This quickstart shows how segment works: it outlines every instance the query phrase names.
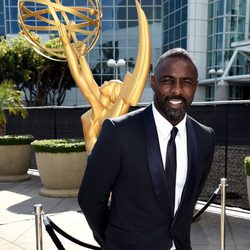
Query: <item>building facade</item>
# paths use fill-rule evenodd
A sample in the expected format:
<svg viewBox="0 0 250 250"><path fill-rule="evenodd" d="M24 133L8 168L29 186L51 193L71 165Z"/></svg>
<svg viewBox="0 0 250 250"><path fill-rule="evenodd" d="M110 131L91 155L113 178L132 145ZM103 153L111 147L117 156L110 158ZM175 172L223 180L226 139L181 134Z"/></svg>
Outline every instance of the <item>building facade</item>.
<svg viewBox="0 0 250 250"><path fill-rule="evenodd" d="M229 99L250 99L250 78L248 74L250 70L250 60L248 56L249 22L250 0L141 0L140 2L149 22L152 46L152 60L151 73L159 55L170 48L179 47L187 49L196 61L198 68L200 84L194 101L205 101ZM136 61L138 42L138 27L137 14L134 0L101 0L103 14L102 25L102 31L98 41L94 48L88 53L86 57L96 80L99 85L115 77L114 68L107 67L107 61L112 58L116 60L125 59L126 65L118 69L118 78L122 80L127 70L132 72ZM17 0L0 0L0 35L16 35L19 31L17 23ZM67 93L66 105L80 105L82 97L77 90ZM63 5L88 6L89 0L61 0ZM148 78L148 82L140 102L147 102L152 100L152 94ZM234 56L235 49L241 46L245 47ZM38 5L30 2L31 8L39 9Z"/></svg>

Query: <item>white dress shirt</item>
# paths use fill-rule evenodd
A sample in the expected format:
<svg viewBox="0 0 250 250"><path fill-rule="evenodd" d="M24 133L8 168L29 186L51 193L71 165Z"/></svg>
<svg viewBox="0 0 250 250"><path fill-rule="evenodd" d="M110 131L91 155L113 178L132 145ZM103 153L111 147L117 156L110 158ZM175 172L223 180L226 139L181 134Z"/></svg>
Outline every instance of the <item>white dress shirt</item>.
<svg viewBox="0 0 250 250"><path fill-rule="evenodd" d="M186 179L187 173L187 143L186 122L186 114L182 121L175 126L179 129L175 139L176 147L176 158L177 162L176 177L175 198L175 202L174 213L175 214L179 206L181 199L182 194ZM152 104L152 108L158 136L161 154L163 165L165 170L165 168L167 145L170 138L170 134L173 127L171 123L164 118L158 111L155 107L153 102ZM171 250L176 249L174 244Z"/></svg>

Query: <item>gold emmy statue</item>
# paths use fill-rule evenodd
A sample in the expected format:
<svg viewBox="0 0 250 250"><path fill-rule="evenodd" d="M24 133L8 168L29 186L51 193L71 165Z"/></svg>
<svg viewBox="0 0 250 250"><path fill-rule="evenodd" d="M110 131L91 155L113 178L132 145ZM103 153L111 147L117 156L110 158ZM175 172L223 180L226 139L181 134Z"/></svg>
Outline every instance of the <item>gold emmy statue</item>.
<svg viewBox="0 0 250 250"><path fill-rule="evenodd" d="M124 114L129 111L130 106L136 106L144 89L147 80L151 59L150 36L149 29L146 17L138 1L139 0L135 0L137 10L139 25L139 43L137 59L133 74L127 72L123 82L119 80L114 80L106 81L99 87L95 81L89 66L85 58L85 54L93 47L96 42L99 35L101 24L101 12L99 0L94 1L89 0L89 4L92 8L82 7L62 6L59 0L50 1L48 0L19 0L19 23L23 33L38 52L48 57L52 56L52 60L56 58L59 60L67 59L71 74L83 95L88 101L92 108L81 116L82 124L87 153L90 153L98 137L102 123L105 119L119 116ZM35 30L52 30L57 31L63 46L63 51L59 50L50 50L41 46L40 42L35 34ZM47 26L34 27L27 24L27 20L32 17L47 23ZM47 7L33 12L24 5L28 2L38 3ZM67 13L81 18L84 22L78 23L69 20ZM86 36L84 40L78 41L76 33L77 32ZM58 17L59 12L63 18L64 24ZM52 20L48 18L49 13L54 18ZM92 25L93 29L84 29ZM88 15L81 14L84 10ZM89 46L86 45L89 40Z"/></svg>

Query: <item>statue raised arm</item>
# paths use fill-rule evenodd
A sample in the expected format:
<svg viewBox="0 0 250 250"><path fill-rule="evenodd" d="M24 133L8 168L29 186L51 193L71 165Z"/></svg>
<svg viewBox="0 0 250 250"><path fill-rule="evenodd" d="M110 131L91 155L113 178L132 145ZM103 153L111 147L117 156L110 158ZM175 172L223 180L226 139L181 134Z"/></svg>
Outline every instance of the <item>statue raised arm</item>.
<svg viewBox="0 0 250 250"><path fill-rule="evenodd" d="M94 79L91 71L86 61L84 54L85 47L84 43L79 46L73 46L70 42L70 30L67 31L67 27L62 24L59 24L58 30L60 38L62 42L72 76L77 84L81 92L88 101L92 107L89 111L82 115L81 119L82 123L87 152L90 153L98 137L102 123L105 119L119 116L128 112L129 108L131 105L135 106L138 102L146 83L150 66L151 55L150 50L150 40L149 29L146 17L138 1L139 0L135 0L139 22L139 46L137 60L133 74L127 72L123 83L119 80L111 80L98 87Z"/></svg>

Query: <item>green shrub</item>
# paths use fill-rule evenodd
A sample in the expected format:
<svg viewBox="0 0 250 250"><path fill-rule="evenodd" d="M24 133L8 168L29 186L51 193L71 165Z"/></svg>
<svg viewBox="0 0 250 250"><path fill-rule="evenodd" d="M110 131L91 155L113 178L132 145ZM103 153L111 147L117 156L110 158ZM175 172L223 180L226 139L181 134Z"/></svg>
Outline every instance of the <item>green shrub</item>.
<svg viewBox="0 0 250 250"><path fill-rule="evenodd" d="M248 157L245 157L244 162L245 171L246 175L250 176L250 156L246 156Z"/></svg>
<svg viewBox="0 0 250 250"><path fill-rule="evenodd" d="M30 144L34 139L35 138L31 135L7 135L3 136L0 136L0 145L23 145Z"/></svg>
<svg viewBox="0 0 250 250"><path fill-rule="evenodd" d="M36 140L33 142L31 144L36 152L40 152L59 153L64 153L77 152L81 152L85 151L85 145L84 141L77 139L48 139L44 140Z"/></svg>

